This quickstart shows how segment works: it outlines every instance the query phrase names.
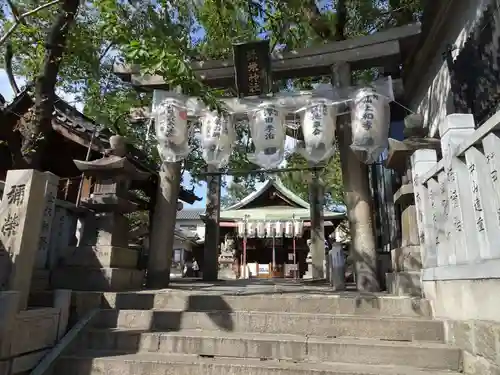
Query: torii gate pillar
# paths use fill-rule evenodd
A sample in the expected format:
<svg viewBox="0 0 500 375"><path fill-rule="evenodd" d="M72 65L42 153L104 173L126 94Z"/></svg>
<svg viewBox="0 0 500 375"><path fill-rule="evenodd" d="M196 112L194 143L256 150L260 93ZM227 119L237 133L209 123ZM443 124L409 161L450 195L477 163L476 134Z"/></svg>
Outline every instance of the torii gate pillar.
<svg viewBox="0 0 500 375"><path fill-rule="evenodd" d="M377 255L373 224L373 208L370 192L367 166L362 163L350 147L352 140L352 133L349 119L345 115L338 124L337 131L345 198L350 229L351 241L350 253L355 263L355 271L357 290L362 291L375 292L380 290L377 271ZM348 63L339 63L332 68L332 83L334 87L347 87L351 85L351 70Z"/></svg>

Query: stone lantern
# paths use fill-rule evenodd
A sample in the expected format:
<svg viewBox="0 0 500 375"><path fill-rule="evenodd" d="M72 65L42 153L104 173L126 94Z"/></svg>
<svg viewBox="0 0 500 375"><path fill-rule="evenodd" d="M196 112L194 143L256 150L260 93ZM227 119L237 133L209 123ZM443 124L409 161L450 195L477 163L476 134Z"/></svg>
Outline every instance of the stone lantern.
<svg viewBox="0 0 500 375"><path fill-rule="evenodd" d="M143 286L144 271L138 269L139 251L129 248L128 244L129 222L125 215L137 211L140 207L140 200L130 192L131 182L149 179L150 173L139 170L124 154L124 148L119 139L111 139L110 143L113 148L109 154L103 158L93 161L74 161L79 170L83 172L84 178L90 178L93 183L93 191L89 196L82 199L80 205L94 212L85 219L83 232L79 246L72 251L68 252L64 258L58 262L63 264L54 272L53 283L55 287L82 290L117 291L139 289Z"/></svg>

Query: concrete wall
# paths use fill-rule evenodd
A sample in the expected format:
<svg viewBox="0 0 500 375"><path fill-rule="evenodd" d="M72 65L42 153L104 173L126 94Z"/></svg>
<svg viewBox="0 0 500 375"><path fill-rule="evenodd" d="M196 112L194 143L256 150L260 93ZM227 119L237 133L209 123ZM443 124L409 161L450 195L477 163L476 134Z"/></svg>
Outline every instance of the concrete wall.
<svg viewBox="0 0 500 375"><path fill-rule="evenodd" d="M492 259L477 264L459 265L423 270L422 275L424 296L431 300L435 317L446 322L448 341L464 350L464 373L471 375L500 375L500 259ZM500 4L499 0L453 0L445 20L433 38L429 38L426 43L431 44L434 55L421 70L418 79L419 83L412 91L409 105L411 109L423 114L430 136L436 136L439 124L450 114L454 112L450 90L450 79L448 69L442 55L449 43L459 48L452 53L455 58L463 46L469 33L480 18L484 7L493 2Z"/></svg>
<svg viewBox="0 0 500 375"><path fill-rule="evenodd" d="M431 44L434 55L429 61L425 61L422 66L422 71L416 73L420 83L412 93L410 101L410 108L424 115L425 124L429 129L430 136L434 136L437 132L438 126L444 119L446 115L455 112L450 94L450 78L446 63L442 55L446 50L449 44L454 45L458 48L452 53L455 58L463 46L469 33L480 18L484 7L497 0L454 0L451 4L445 21L433 37L429 37L426 43Z"/></svg>

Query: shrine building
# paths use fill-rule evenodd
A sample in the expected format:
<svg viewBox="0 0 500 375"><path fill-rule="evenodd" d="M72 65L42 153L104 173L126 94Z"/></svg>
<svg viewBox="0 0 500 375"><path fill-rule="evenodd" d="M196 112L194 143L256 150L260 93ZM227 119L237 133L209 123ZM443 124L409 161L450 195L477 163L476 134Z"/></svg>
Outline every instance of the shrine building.
<svg viewBox="0 0 500 375"><path fill-rule="evenodd" d="M309 252L307 241L310 237L310 204L285 187L278 178L270 178L260 188L237 203L220 211L220 234L222 243L229 232L236 241L237 253L241 254L243 239L238 233L238 224L247 220L247 239L246 258L249 271L253 277L265 278L270 277L293 277L293 239L285 235L285 230L281 231L278 230L274 240L274 252L273 248L273 238L267 235L262 236L257 233L257 225L264 223L274 223L279 222L283 224L295 221L303 223L303 232L295 238L295 250L300 277L303 277L307 269L306 259ZM347 216L344 212L323 211L325 239L326 239ZM274 256L275 271L271 273L273 261L273 252Z"/></svg>

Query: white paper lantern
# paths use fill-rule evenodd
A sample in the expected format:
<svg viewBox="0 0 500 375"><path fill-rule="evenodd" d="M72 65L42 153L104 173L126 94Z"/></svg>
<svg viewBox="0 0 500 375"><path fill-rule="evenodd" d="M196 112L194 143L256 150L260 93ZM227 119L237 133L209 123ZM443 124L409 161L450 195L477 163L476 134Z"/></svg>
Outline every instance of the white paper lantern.
<svg viewBox="0 0 500 375"><path fill-rule="evenodd" d="M268 221L265 225L266 236L268 237L272 237L275 228L272 222Z"/></svg>
<svg viewBox="0 0 500 375"><path fill-rule="evenodd" d="M201 124L201 146L203 150L203 158L208 165L213 165L217 167L225 166L228 162L236 139L236 135L232 116L228 115L221 115L216 112L207 112L200 118Z"/></svg>
<svg viewBox="0 0 500 375"><path fill-rule="evenodd" d="M256 227L257 237L261 238L265 238L266 234L266 223L262 221L258 221L256 224Z"/></svg>
<svg viewBox="0 0 500 375"><path fill-rule="evenodd" d="M353 141L351 147L355 151L359 151L363 157L361 160L367 164L375 163L387 147L388 141L390 114L388 99L386 97L379 94L370 88L364 88L357 91L353 99L351 112L352 126L352 137Z"/></svg>
<svg viewBox="0 0 500 375"><path fill-rule="evenodd" d="M284 147L286 135L286 131L284 122L285 115L283 110L273 105L264 103L249 114L250 131L256 151L254 155L249 156L249 160L258 165L264 168L274 168L280 165L284 158Z"/></svg>
<svg viewBox="0 0 500 375"><path fill-rule="evenodd" d="M286 222L285 223L285 229L284 227L285 236L289 238L293 237L293 232L294 228L293 223L292 221L288 221Z"/></svg>
<svg viewBox="0 0 500 375"><path fill-rule="evenodd" d="M283 236L283 232L284 228L283 227L283 223L280 221L276 221L275 224L275 235L278 239L279 238Z"/></svg>
<svg viewBox="0 0 500 375"><path fill-rule="evenodd" d="M247 236L250 238L254 238L256 234L256 227L254 222L247 222Z"/></svg>
<svg viewBox="0 0 500 375"><path fill-rule="evenodd" d="M335 151L334 145L336 125L336 109L332 104L322 101L318 101L305 108L301 118L301 125L304 138L304 147L298 150L306 160L316 163L318 163L329 158Z"/></svg>
<svg viewBox="0 0 500 375"><path fill-rule="evenodd" d="M242 221L238 221L237 224L237 232L239 237L243 237L245 232L245 223Z"/></svg>
<svg viewBox="0 0 500 375"><path fill-rule="evenodd" d="M160 102L155 104L153 116L155 124L155 131L158 144L157 148L162 160L166 162L174 162L182 160L189 154L190 150L188 142L189 138L188 131L187 112L183 103L176 99L167 97Z"/></svg>
<svg viewBox="0 0 500 375"><path fill-rule="evenodd" d="M294 236L297 237L301 237L303 233L303 230L304 226L303 221L294 221Z"/></svg>

